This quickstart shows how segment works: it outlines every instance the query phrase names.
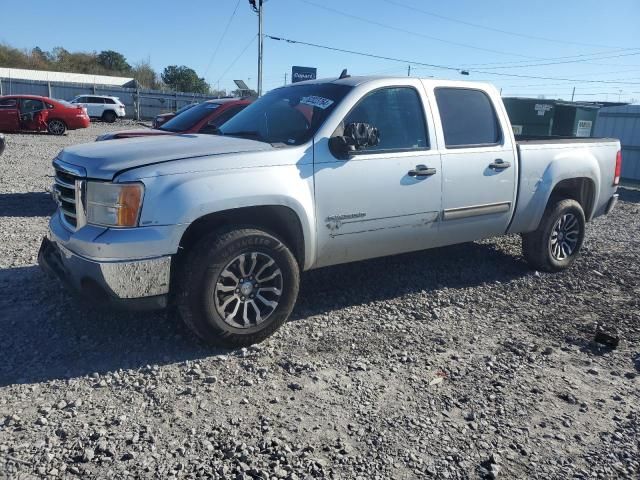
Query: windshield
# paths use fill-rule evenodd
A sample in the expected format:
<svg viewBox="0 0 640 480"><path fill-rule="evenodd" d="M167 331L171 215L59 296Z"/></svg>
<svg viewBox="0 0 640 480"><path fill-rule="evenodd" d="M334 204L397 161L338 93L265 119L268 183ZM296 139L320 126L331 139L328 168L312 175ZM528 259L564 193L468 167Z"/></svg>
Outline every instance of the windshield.
<svg viewBox="0 0 640 480"><path fill-rule="evenodd" d="M352 88L348 86L327 83L323 84L292 85L274 90L266 94L225 123L219 129L219 135L245 137L269 143L283 143L289 145L301 145L310 139L337 105Z"/></svg>
<svg viewBox="0 0 640 480"><path fill-rule="evenodd" d="M178 114L159 128L162 130L176 132L180 132L191 129L194 125L212 113L216 109L220 107L220 104L214 103L204 102L186 110Z"/></svg>

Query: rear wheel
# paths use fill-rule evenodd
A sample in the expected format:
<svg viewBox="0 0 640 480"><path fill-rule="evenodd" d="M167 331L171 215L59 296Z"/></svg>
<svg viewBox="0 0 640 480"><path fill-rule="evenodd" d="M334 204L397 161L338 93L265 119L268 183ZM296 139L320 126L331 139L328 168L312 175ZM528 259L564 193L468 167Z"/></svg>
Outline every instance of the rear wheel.
<svg viewBox="0 0 640 480"><path fill-rule="evenodd" d="M184 321L201 339L210 344L230 348L250 345L262 341L276 331L288 318L297 297L299 281L299 269L293 254L278 238L261 230L250 228L220 230L204 237L194 247L183 265L178 287L180 291L178 301L179 312Z"/></svg>
<svg viewBox="0 0 640 480"><path fill-rule="evenodd" d="M102 116L102 120L108 123L114 123L117 117L115 112L110 110L104 112Z"/></svg>
<svg viewBox="0 0 640 480"><path fill-rule="evenodd" d="M57 119L53 119L48 122L47 127L50 134L60 136L58 135L63 135L66 131L66 124L61 120Z"/></svg>
<svg viewBox="0 0 640 480"><path fill-rule="evenodd" d="M524 257L531 266L541 271L556 272L568 268L577 258L585 236L585 217L583 209L577 201L570 199L564 199L552 203L548 206L537 230L522 235L522 245Z"/></svg>

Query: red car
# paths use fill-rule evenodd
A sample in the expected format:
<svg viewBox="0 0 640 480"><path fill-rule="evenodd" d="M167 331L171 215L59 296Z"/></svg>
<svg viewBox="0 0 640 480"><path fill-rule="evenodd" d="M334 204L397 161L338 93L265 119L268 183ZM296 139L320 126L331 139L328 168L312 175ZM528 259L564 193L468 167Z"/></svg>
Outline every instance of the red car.
<svg viewBox="0 0 640 480"><path fill-rule="evenodd" d="M90 120L85 109L80 106L73 105L65 101L55 100L45 97L29 95L12 95L0 97L0 132L36 131L47 131L54 135L62 135L68 130L86 128L90 125Z"/></svg>
<svg viewBox="0 0 640 480"><path fill-rule="evenodd" d="M184 111L162 125L158 128L129 130L108 133L98 137L97 141L145 136L193 133L215 133L218 127L234 116L252 102L252 99L215 99L200 103Z"/></svg>
<svg viewBox="0 0 640 480"><path fill-rule="evenodd" d="M157 129L162 125L176 116L189 109L199 104L197 103L192 103L184 106L174 112L165 113L158 115L153 119L152 124L152 128Z"/></svg>

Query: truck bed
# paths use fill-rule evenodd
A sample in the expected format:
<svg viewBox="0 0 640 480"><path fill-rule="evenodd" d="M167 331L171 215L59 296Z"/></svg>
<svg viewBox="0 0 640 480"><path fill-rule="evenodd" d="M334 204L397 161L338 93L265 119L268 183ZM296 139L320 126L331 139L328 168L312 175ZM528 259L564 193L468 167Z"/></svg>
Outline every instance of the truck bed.
<svg viewBox="0 0 640 480"><path fill-rule="evenodd" d="M539 135L515 135L516 144L539 144L543 143L556 144L579 143L596 143L613 141L617 141L617 139L609 138L584 137L564 136Z"/></svg>

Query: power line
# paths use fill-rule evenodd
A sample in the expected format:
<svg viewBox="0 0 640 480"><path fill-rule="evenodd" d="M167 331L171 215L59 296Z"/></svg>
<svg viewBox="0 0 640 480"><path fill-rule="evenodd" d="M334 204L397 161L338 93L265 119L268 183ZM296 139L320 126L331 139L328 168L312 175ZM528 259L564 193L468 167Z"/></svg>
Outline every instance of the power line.
<svg viewBox="0 0 640 480"><path fill-rule="evenodd" d="M448 44L471 49L495 53L502 55L522 57L523 58L536 59L540 60L540 58L512 52L508 52L480 47L473 45L452 41L397 27L379 22L355 15L350 14L334 8L318 4L309 0L298 0L300 1L318 8L338 14L356 20L392 30L425 38L436 41Z"/></svg>
<svg viewBox="0 0 640 480"><path fill-rule="evenodd" d="M360 21L396 31L421 37L466 48L467 48L505 55L518 56L531 59L545 61L550 60L553 62L547 63L537 63L529 65L517 65L521 63L530 62L532 60L506 62L506 66L490 67L493 68L520 68L534 66L552 65L565 63L588 62L591 60L596 60L621 57L633 55L640 55L640 49L620 48L611 52L601 52L589 54L581 54L572 56L547 59L515 53L485 48L458 42L455 42L386 24L355 15L327 6L318 4L310 0L298 0L304 3L330 12ZM635 52L625 54L610 56L609 53L622 52L628 52L633 49ZM468 66L478 66L501 65L498 63L489 63L485 64L473 64ZM573 59L565 62L562 61L556 62L554 60L561 60L564 58Z"/></svg>
<svg viewBox="0 0 640 480"><path fill-rule="evenodd" d="M204 77L206 78L207 75L215 57L219 49L231 23L237 12L240 2L240 0L238 0L233 11L218 42L218 43L211 56L209 62L205 71Z"/></svg>
<svg viewBox="0 0 640 480"><path fill-rule="evenodd" d="M252 44L257 37L259 35L254 35L251 39L250 41L243 49L233 61L221 75L218 79L218 83L228 72L242 56Z"/></svg>
<svg viewBox="0 0 640 480"><path fill-rule="evenodd" d="M536 40L544 41L563 44L570 44L584 46L606 48L622 48L598 44L594 44L557 39L510 31L488 26L466 21L443 15L432 12L416 7L404 4L395 0L383 0L388 3L421 13L448 21L486 30L509 35Z"/></svg>
<svg viewBox="0 0 640 480"><path fill-rule="evenodd" d="M553 65L573 63L588 62L594 59L577 59L573 60L568 60L556 62L541 63L522 65L499 66L489 67L485 66L482 68L489 70L498 69L517 68L521 68L541 66ZM616 58L630 56L640 55L640 51L635 52L605 57L596 58L595 60L601 59Z"/></svg>
<svg viewBox="0 0 640 480"><path fill-rule="evenodd" d="M307 42L300 41L269 35L265 35L267 38L278 41L283 41L288 43L304 45L339 52L379 59L400 62L405 64L417 65L451 71L459 72L461 68L442 65L427 63L418 61L385 56L339 48ZM492 72L480 70L472 70L472 72L490 75L510 77L562 81L567 81L585 83L627 84L636 85L640 85L640 82L625 82L602 80L580 80L564 78L516 74L501 72Z"/></svg>

